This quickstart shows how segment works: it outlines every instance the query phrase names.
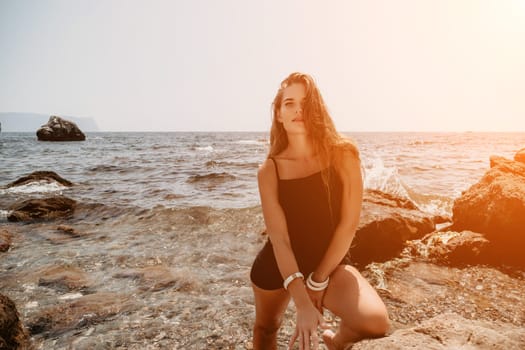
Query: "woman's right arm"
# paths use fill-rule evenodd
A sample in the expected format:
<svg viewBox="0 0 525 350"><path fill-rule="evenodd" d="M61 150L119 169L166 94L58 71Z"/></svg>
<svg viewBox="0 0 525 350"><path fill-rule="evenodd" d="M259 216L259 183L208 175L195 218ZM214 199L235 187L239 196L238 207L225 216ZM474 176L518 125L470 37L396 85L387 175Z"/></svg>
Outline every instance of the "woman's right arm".
<svg viewBox="0 0 525 350"><path fill-rule="evenodd" d="M276 174L275 165L272 160L267 159L260 168L258 172L258 184L263 214L266 226L266 230L271 240L278 267L282 277L285 279L292 274L299 271L298 265L293 252L289 238L285 216L278 199L278 180ZM314 344L317 342L317 326L323 322L322 316L312 303L306 290L306 287L301 279L295 279L288 286L288 290L293 300L297 310L297 317L296 334L291 338L291 346L297 337L301 335L300 339L305 343L299 348L310 349L310 335ZM314 349L318 348L314 345Z"/></svg>

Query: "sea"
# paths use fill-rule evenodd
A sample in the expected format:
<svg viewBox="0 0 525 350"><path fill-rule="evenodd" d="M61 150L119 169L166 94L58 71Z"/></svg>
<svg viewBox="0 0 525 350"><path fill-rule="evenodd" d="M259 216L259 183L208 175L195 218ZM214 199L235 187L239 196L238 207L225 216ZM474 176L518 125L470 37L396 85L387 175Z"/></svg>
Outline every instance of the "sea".
<svg viewBox="0 0 525 350"><path fill-rule="evenodd" d="M262 132L183 132L89 133L85 142L39 142L33 133L0 133L0 187L36 170L51 170L76 184L71 189L54 184L33 184L11 189L0 189L0 195L10 201L30 195L64 194L82 202L100 203L115 207L135 207L149 209L160 206L169 208L180 207L207 206L213 208L242 208L256 206L259 202L256 178L257 169L267 156L269 134ZM453 201L465 190L480 179L489 166L489 156L494 155L512 158L517 151L525 146L525 133L476 133L472 132L450 133L383 133L372 132L368 133L344 133L355 141L360 149L365 187L379 190L412 200L421 209L434 214L450 215ZM0 208L0 221L6 218L5 200Z"/></svg>
<svg viewBox="0 0 525 350"><path fill-rule="evenodd" d="M266 239L260 234L264 227L259 202L256 177L258 168L267 156L269 135L264 132L93 132L82 142L39 142L34 133L2 132L0 136L0 228L8 230L13 236L10 250L0 254L0 291L13 299L37 349L250 349L250 335L253 324L253 296L248 276L251 262ZM411 200L422 212L451 218L454 200L479 180L490 167L490 156L495 155L512 159L517 151L525 147L525 133L507 133L349 132L344 134L355 141L360 150L365 188L378 190ZM10 205L21 200L62 194L78 202L74 217L51 222L11 223L7 221ZM53 171L73 183L73 187L64 187L55 183L35 183L6 189L8 183L37 170ZM42 277L58 268L75 270L72 285L59 279L53 283L43 283ZM98 295L109 303L90 303L84 298ZM79 280L85 282L86 286L76 287ZM144 268L159 268L152 273ZM76 308L88 308L81 314ZM126 306L118 307L125 299Z"/></svg>

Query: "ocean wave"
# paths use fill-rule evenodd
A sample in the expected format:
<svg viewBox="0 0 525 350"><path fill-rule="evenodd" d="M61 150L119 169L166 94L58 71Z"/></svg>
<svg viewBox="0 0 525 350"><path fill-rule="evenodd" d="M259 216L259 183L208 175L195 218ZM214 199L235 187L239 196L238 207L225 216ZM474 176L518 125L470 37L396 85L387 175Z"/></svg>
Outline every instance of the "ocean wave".
<svg viewBox="0 0 525 350"><path fill-rule="evenodd" d="M236 178L235 176L226 172L223 172L219 173L211 173L203 175L199 174L193 175L188 178L187 182L190 183L202 183L200 182L214 183L216 184L235 180Z"/></svg>
<svg viewBox="0 0 525 350"><path fill-rule="evenodd" d="M206 167L235 167L247 169L257 169L260 165L260 163L256 162L240 162L222 161L210 160L212 161L207 161L205 164Z"/></svg>
<svg viewBox="0 0 525 350"><path fill-rule="evenodd" d="M407 190L400 177L396 167L385 167L383 160L379 158L377 158L370 161L365 165L364 186L367 189L376 190L393 195L399 198L411 200Z"/></svg>
<svg viewBox="0 0 525 350"><path fill-rule="evenodd" d="M254 140L238 140L233 143L237 144L258 144L265 143L269 142L265 139L258 139Z"/></svg>
<svg viewBox="0 0 525 350"><path fill-rule="evenodd" d="M396 167L386 167L381 158L375 158L365 164L364 187L371 190L376 190L393 195L399 198L408 200L415 204L417 208L430 214L444 216L450 216L452 211L453 199L449 197L440 195L420 193L403 182ZM420 171L425 168L419 168Z"/></svg>
<svg viewBox="0 0 525 350"><path fill-rule="evenodd" d="M215 150L213 146L209 145L210 146L202 146L192 147L191 150L203 151L207 152L211 152Z"/></svg>
<svg viewBox="0 0 525 350"><path fill-rule="evenodd" d="M452 209L454 201L454 198L441 195L431 194L425 194L417 192L409 188L409 195L418 208L422 211L434 215L444 217L450 217L452 214Z"/></svg>
<svg viewBox="0 0 525 350"><path fill-rule="evenodd" d="M50 193L59 192L64 190L68 188L68 187L62 185L56 182L42 181L35 181L22 185L18 186L14 186L6 189L0 189L0 194L22 194L45 193Z"/></svg>
<svg viewBox="0 0 525 350"><path fill-rule="evenodd" d="M99 165L89 168L88 171L93 172L111 172L122 171L123 169L122 167L114 165L102 164L100 165Z"/></svg>

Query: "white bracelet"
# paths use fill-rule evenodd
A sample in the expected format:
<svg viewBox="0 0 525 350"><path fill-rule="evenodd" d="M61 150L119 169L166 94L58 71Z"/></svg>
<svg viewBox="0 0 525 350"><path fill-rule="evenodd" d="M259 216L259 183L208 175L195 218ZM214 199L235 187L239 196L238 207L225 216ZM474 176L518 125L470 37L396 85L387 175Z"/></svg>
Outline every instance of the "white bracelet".
<svg viewBox="0 0 525 350"><path fill-rule="evenodd" d="M285 290L287 290L288 286L294 279L299 278L303 279L304 281L304 275L300 272L296 272L292 274L285 279L283 285Z"/></svg>
<svg viewBox="0 0 525 350"><path fill-rule="evenodd" d="M329 276L325 281L321 282L317 282L313 281L312 276L313 276L313 272L309 274L306 284L309 289L313 291L320 291L324 290L328 287L329 281Z"/></svg>

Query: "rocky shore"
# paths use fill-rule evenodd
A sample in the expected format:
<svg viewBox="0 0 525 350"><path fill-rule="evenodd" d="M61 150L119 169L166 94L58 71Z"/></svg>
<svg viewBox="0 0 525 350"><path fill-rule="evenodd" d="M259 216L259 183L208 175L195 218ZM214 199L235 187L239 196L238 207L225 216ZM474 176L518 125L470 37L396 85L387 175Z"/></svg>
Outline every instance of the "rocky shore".
<svg viewBox="0 0 525 350"><path fill-rule="evenodd" d="M50 205L32 206L30 211L45 213L37 217L28 214L16 222L6 223L0 235L0 264L0 288L5 306L10 298L16 305L20 319L15 322L20 335L20 348L53 349L251 349L251 329L254 317L253 299L248 274L253 258L265 240L263 219L259 207L239 209L214 209L207 207L115 210L94 204L75 202L73 209L62 215L47 215L43 210ZM492 157L491 166L485 176L457 199L449 222L426 214L409 202L370 190L365 195L362 219L349 256L384 298L393 324L387 337L360 341L351 349L525 349L525 260L519 254L525 240L522 221L525 216L525 165L520 151L513 160ZM294 327L294 312L290 305L279 335L279 347L285 348ZM0 347L10 341L13 331L0 321ZM339 320L326 312L327 318L334 327ZM6 307L0 309L0 320L5 319Z"/></svg>

